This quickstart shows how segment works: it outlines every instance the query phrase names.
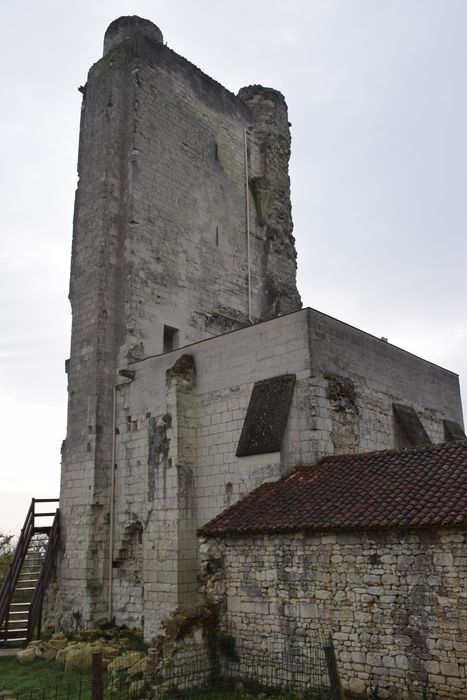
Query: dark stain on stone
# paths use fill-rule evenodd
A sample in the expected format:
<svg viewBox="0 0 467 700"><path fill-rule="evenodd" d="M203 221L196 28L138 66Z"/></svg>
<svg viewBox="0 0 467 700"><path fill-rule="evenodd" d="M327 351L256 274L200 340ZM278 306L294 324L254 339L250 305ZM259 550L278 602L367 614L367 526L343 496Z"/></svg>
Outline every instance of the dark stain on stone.
<svg viewBox="0 0 467 700"><path fill-rule="evenodd" d="M350 408L356 408L356 392L354 384L349 378L337 375L328 374L324 376L327 380L327 397L330 401L334 410L339 411L344 411Z"/></svg>
<svg viewBox="0 0 467 700"><path fill-rule="evenodd" d="M178 378L182 378L189 379L193 378L196 374L195 364L193 355L185 354L179 358L171 368L167 369L166 373L166 377L168 380Z"/></svg>
<svg viewBox="0 0 467 700"><path fill-rule="evenodd" d="M171 421L170 416L166 415L159 424L155 417L149 418L148 431L148 499L153 501L155 493L155 487L156 469L166 464L170 445L170 441L167 437L167 429L170 425Z"/></svg>
<svg viewBox="0 0 467 700"><path fill-rule="evenodd" d="M332 374L326 374L325 378L327 381L327 397L331 406L331 419L332 425L331 438L333 442L335 453L355 452L358 445L358 421L359 411L357 403L357 395L354 383L348 378L343 376Z"/></svg>

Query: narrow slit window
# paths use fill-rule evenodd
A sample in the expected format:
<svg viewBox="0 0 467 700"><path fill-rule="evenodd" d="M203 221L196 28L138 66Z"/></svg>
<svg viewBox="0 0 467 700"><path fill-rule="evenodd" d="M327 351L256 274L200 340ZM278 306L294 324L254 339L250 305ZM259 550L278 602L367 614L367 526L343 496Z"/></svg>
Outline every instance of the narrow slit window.
<svg viewBox="0 0 467 700"><path fill-rule="evenodd" d="M163 345L163 352L166 353L172 351L178 347L178 329L168 326L164 326Z"/></svg>

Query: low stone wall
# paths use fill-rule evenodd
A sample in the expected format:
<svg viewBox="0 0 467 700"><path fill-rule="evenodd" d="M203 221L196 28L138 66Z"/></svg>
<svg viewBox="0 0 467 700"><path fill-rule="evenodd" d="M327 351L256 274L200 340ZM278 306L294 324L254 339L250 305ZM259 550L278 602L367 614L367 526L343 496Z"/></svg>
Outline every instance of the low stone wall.
<svg viewBox="0 0 467 700"><path fill-rule="evenodd" d="M434 531L307 535L266 535L244 538L208 539L200 545L206 591L220 604L220 626L241 645L247 644L252 652L267 649L272 639L286 650L291 639L306 646L309 640L331 632L335 643L338 665L344 687L356 693L369 694L376 691L380 698L418 699L433 698L465 698L467 645L467 562L466 531L440 530Z"/></svg>

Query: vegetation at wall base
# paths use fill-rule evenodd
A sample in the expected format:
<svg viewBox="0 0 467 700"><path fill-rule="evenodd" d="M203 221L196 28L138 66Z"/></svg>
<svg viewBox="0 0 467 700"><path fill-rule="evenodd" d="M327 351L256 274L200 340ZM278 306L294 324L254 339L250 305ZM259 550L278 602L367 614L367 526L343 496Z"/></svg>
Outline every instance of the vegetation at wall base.
<svg viewBox="0 0 467 700"><path fill-rule="evenodd" d="M79 697L80 691L85 687L90 688L91 678L90 674L84 674L79 670L73 670L65 673L63 667L55 662L36 659L28 666L22 666L15 657L0 657L0 696L28 700L36 698L38 691L42 691L38 697L44 698L55 697L56 688L60 689L57 697L69 696L69 700ZM11 695L4 692L9 690ZM69 695L65 694L69 691Z"/></svg>
<svg viewBox="0 0 467 700"><path fill-rule="evenodd" d="M0 532L0 584L1 584L9 568L14 551L14 547L12 543L13 539L13 535L6 535Z"/></svg>
<svg viewBox="0 0 467 700"><path fill-rule="evenodd" d="M9 698L13 700L60 700L64 697L68 700L84 700L91 697L91 674L77 669L65 673L61 665L54 662L37 659L28 666L21 665L15 657L0 657L0 697ZM310 695L299 693L261 689L237 682L234 687L204 688L181 691L167 691L164 700L242 700L254 700L258 698L277 700L302 700L308 697L312 700L331 700L331 694L325 689L320 693L315 691ZM105 674L104 679L105 688L104 698L110 700L111 694L106 691L111 681L110 674Z"/></svg>

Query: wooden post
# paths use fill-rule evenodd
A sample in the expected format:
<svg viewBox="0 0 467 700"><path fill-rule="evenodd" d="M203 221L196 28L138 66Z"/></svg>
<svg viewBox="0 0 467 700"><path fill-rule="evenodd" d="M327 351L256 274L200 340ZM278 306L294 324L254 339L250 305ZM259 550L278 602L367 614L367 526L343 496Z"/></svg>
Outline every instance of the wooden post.
<svg viewBox="0 0 467 700"><path fill-rule="evenodd" d="M343 700L343 693L338 672L336 658L332 638L330 635L324 647L324 653L330 682L331 692L331 697L335 700Z"/></svg>
<svg viewBox="0 0 467 700"><path fill-rule="evenodd" d="M92 700L103 700L103 686L102 663L102 653L92 653Z"/></svg>

